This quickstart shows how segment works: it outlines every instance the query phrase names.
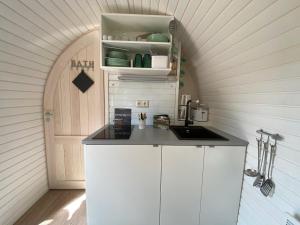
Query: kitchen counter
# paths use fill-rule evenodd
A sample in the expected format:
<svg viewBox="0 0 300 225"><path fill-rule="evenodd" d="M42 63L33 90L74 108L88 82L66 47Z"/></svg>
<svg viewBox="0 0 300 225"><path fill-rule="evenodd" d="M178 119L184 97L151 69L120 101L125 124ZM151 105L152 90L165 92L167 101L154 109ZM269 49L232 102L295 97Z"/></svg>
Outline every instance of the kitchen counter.
<svg viewBox="0 0 300 225"><path fill-rule="evenodd" d="M176 137L174 133L170 130L166 130L157 128L153 128L153 126L146 126L146 128L142 130L139 129L138 126L134 126L131 135L130 139L93 139L93 137L103 130L105 127L98 130L83 140L82 139L82 143L86 145L158 145L181 146L247 146L248 142L216 129L212 127L205 127L229 140L226 141L222 140L181 140Z"/></svg>
<svg viewBox="0 0 300 225"><path fill-rule="evenodd" d="M86 198L88 225L108 224L159 225L159 221L164 225L199 224L199 214L201 218L201 225L208 224L224 224L231 225L235 224L238 213L241 190L243 179L243 174L247 142L211 127L208 129L228 139L228 141L205 140L179 140L171 130L164 130L148 126L141 131L136 125L132 131L130 139L91 139L107 127L99 130L82 141L85 150ZM114 130L106 129L105 137L116 137ZM125 137L126 129L117 130L118 137ZM211 217L216 211L218 212L218 217ZM227 204L218 204L225 201Z"/></svg>

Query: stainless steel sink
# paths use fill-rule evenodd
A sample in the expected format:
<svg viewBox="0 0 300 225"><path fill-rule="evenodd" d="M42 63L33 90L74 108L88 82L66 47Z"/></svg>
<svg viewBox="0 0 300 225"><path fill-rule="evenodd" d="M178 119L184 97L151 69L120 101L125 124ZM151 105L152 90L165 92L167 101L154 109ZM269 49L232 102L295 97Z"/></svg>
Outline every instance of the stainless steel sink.
<svg viewBox="0 0 300 225"><path fill-rule="evenodd" d="M170 128L177 137L178 139L183 140L218 140L227 141L229 140L219 135L208 129L201 126L191 126L187 127L183 126L170 126Z"/></svg>

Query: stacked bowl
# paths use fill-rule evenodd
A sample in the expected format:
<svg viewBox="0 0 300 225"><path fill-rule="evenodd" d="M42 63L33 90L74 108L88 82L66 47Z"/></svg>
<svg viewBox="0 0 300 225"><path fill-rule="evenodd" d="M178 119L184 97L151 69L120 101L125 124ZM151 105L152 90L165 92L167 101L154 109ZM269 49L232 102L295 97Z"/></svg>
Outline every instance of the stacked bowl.
<svg viewBox="0 0 300 225"><path fill-rule="evenodd" d="M121 51L113 50L106 55L109 57L106 57L106 66L121 67L129 67L129 62L127 54Z"/></svg>

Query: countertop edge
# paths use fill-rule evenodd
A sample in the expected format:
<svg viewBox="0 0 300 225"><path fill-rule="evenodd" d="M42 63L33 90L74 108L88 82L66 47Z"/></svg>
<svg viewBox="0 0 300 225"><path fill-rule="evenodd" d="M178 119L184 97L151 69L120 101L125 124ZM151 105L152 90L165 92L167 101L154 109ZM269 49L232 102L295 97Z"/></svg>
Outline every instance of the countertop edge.
<svg viewBox="0 0 300 225"><path fill-rule="evenodd" d="M131 135L130 139L118 139L120 140L110 139L105 140L97 139L91 139L97 134L107 127L109 125L106 125L93 133L86 138L82 140L82 144L87 145L157 145L180 146L247 146L249 143L246 141L222 131L210 126L203 126L209 129L218 134L228 139L228 141L204 140L179 140L171 130L164 130L157 128L153 128L153 126L148 126L143 130L139 130L137 126L135 126ZM162 137L165 136L165 138Z"/></svg>

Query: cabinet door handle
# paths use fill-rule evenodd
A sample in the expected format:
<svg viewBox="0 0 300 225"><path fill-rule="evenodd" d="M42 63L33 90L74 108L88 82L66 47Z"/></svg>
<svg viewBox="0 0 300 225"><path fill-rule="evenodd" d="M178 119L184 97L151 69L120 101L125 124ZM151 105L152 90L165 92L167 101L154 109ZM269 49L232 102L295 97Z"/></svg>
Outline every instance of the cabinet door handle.
<svg viewBox="0 0 300 225"><path fill-rule="evenodd" d="M159 145L157 144L153 144L153 147L159 147Z"/></svg>
<svg viewBox="0 0 300 225"><path fill-rule="evenodd" d="M214 145L210 145L209 148L215 148L215 146Z"/></svg>

